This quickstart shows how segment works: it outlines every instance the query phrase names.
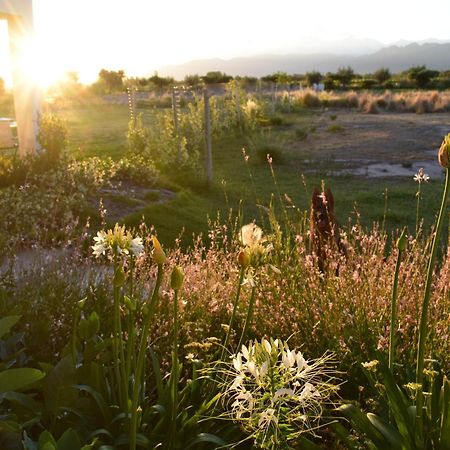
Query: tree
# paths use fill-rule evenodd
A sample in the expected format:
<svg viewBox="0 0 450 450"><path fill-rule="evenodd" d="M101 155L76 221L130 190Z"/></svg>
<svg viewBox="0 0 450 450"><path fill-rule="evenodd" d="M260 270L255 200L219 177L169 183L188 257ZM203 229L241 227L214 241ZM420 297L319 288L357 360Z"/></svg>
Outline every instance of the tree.
<svg viewBox="0 0 450 450"><path fill-rule="evenodd" d="M120 91L124 89L123 80L125 76L125 72L123 70L115 71L102 69L99 73L99 80L105 87L107 92L110 93Z"/></svg>
<svg viewBox="0 0 450 450"><path fill-rule="evenodd" d="M5 89L5 84L3 79L1 77L0 80L0 96L3 96L4 95L6 90Z"/></svg>
<svg viewBox="0 0 450 450"><path fill-rule="evenodd" d="M425 65L421 66L417 66L411 67L408 71L408 78L415 83L418 88L424 88L429 83L432 78L437 76L440 72L428 69L427 69Z"/></svg>
<svg viewBox="0 0 450 450"><path fill-rule="evenodd" d="M153 76L149 78L149 80L155 87L159 89L163 89L166 88L175 83L175 80L171 77L160 77L156 71Z"/></svg>
<svg viewBox="0 0 450 450"><path fill-rule="evenodd" d="M336 77L344 88L348 86L352 80L355 75L354 71L353 70L350 66L346 66L348 67L339 68L336 74Z"/></svg>
<svg viewBox="0 0 450 450"><path fill-rule="evenodd" d="M189 74L184 77L184 83L189 86L198 86L201 82L200 76L197 74Z"/></svg>
<svg viewBox="0 0 450 450"><path fill-rule="evenodd" d="M307 72L306 75L305 75L308 86L312 86L315 84L319 84L322 79L322 75L320 72L316 71L311 71L313 72Z"/></svg>
<svg viewBox="0 0 450 450"><path fill-rule="evenodd" d="M392 76L390 70L387 68L380 68L374 72L373 76L377 81L380 85L381 85L390 79L391 79Z"/></svg>
<svg viewBox="0 0 450 450"><path fill-rule="evenodd" d="M206 74L206 75L202 77L203 81L207 84L227 83L233 79L233 77L219 71L211 71Z"/></svg>

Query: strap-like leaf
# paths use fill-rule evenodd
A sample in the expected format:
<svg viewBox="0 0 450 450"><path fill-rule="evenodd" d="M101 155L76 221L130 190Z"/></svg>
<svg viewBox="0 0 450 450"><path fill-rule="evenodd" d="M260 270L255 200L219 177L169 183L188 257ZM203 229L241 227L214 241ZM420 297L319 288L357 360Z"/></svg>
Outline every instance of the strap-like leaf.
<svg viewBox="0 0 450 450"><path fill-rule="evenodd" d="M228 444L222 439L215 435L208 433L199 433L194 440L189 443L185 448L185 450L194 449L195 449L197 444L204 443L211 443L215 444L219 446L224 446Z"/></svg>
<svg viewBox="0 0 450 450"><path fill-rule="evenodd" d="M45 374L41 371L37 369L29 368L14 368L12 369L8 369L0 372L0 393L25 389L34 383L44 378Z"/></svg>
<svg viewBox="0 0 450 450"><path fill-rule="evenodd" d="M404 448L403 445L404 443L401 435L395 428L384 421L378 416L368 412L367 417L368 419L386 439L391 445L392 450L400 449Z"/></svg>
<svg viewBox="0 0 450 450"><path fill-rule="evenodd" d="M10 315L12 316L7 316L0 319L0 339L4 337L16 323L20 320L21 316L17 315Z"/></svg>

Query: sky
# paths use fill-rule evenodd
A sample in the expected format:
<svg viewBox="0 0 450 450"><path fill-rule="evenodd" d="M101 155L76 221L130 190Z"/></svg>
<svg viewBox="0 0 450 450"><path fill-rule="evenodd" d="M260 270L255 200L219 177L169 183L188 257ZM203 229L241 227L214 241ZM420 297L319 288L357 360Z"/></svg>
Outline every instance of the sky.
<svg viewBox="0 0 450 450"><path fill-rule="evenodd" d="M431 38L450 40L450 29L445 23L450 14L450 0L429 0L425 3L417 0L380 0L376 1L358 0L322 0L318 2L299 0L188 0L34 0L35 40L34 50L35 62L41 74L41 83L48 83L61 77L68 71L77 71L82 82L93 82L101 68L113 70L122 69L130 76L148 76L162 66L186 62L191 60L216 57L227 59L237 56L312 52L329 48L335 51L342 39L351 38L375 40L385 45L401 40L419 41ZM0 20L0 77L10 81L6 22Z"/></svg>

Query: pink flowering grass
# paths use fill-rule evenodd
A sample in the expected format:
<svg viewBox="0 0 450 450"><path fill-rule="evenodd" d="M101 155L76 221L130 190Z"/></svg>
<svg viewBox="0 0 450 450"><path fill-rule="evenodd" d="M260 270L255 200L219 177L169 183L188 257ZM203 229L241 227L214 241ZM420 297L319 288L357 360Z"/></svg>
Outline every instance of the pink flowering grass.
<svg viewBox="0 0 450 450"><path fill-rule="evenodd" d="M374 359L376 349L388 350L389 341L389 323L393 276L397 254L394 243L397 236L389 237L377 227L367 231L357 224L340 233L347 250L347 257L330 248L326 249L329 270L324 274L320 273L316 258L308 250L309 232L306 223L292 222L293 233L278 233L273 241L272 262L281 273L274 272L268 265L258 268L258 282L254 312L247 334L247 339L276 336L285 339L289 338L292 345L311 355L318 355L328 351L334 351L341 370L348 373L350 378L357 373L356 363ZM232 311L240 269L238 255L241 248L235 222L211 224L207 243L199 237L187 252L178 247L167 252L169 268L177 264L185 275L179 311L179 328L180 358L211 360L220 355ZM102 329L105 334L111 324L107 312L110 307L107 278L94 275L101 268L80 257L59 262L58 271L40 267L30 270L21 281L16 280L9 289L5 306L14 305L14 312L23 315L23 323L27 325L27 337L43 358L48 345L49 331L43 331L37 314L52 321L51 331L52 355L63 350L57 346L66 341L71 329L71 311L76 300L88 296L88 308L99 311L102 318ZM426 270L426 255L431 241L420 236L409 238L400 267L398 298L397 362L411 368L415 359L419 315ZM430 304L430 357L441 359L444 368L450 365L449 321L450 311L450 255L448 251L439 258ZM172 341L173 323L169 275L164 277L161 290L161 299L150 332L150 341L158 353L167 355ZM137 276L135 286L138 301L143 301L153 288L155 269L150 257L143 255L136 263ZM242 286L228 352L235 349L246 317L252 286L248 283ZM271 228L262 230L269 239L273 237ZM150 231L141 228L140 236L149 236ZM143 246L150 248L149 239Z"/></svg>

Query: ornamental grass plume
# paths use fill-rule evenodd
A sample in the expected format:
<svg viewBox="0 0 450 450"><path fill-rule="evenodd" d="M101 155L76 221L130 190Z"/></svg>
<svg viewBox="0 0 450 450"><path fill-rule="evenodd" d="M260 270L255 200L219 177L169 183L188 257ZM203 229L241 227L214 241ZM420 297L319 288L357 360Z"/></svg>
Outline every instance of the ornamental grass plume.
<svg viewBox="0 0 450 450"><path fill-rule="evenodd" d="M241 351L234 355L231 363L224 363L222 390L226 410L225 417L240 425L259 448L276 449L285 448L289 441L293 441L305 433L312 433L323 425L320 420L325 406L332 403L332 396L336 394L339 388L339 383L332 365L333 358L332 354L325 354L320 359L306 360L300 351L290 349L287 342L276 339L262 339L242 346Z"/></svg>

